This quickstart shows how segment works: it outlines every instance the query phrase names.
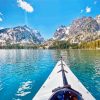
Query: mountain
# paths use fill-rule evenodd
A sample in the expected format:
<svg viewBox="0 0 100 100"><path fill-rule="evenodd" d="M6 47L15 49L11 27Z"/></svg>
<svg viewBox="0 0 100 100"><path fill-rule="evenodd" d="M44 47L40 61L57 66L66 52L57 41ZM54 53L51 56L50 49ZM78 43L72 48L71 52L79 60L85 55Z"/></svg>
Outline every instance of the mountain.
<svg viewBox="0 0 100 100"><path fill-rule="evenodd" d="M95 20L96 20L99 25L99 29L100 27L100 15L96 16Z"/></svg>
<svg viewBox="0 0 100 100"><path fill-rule="evenodd" d="M61 25L59 28L58 27L54 33L53 38L52 38L48 40L44 43L45 48L69 48L69 47L78 48L78 45L83 44L81 43L90 42L88 43L92 45L91 41L95 41L94 44L93 44L94 46L95 42L98 44L100 43L96 40L100 40L100 15L97 16L95 18L89 17L84 17L73 20L71 24L69 25L71 26L65 26Z"/></svg>
<svg viewBox="0 0 100 100"><path fill-rule="evenodd" d="M18 44L22 45L29 44L41 44L44 40L45 39L41 36L39 31L32 29L25 25L23 26L18 26L13 28L9 28L1 29L0 32L0 43L1 45L14 44Z"/></svg>
<svg viewBox="0 0 100 100"><path fill-rule="evenodd" d="M75 48L82 43L83 43L82 46L83 46L85 42L90 42L88 43L91 44L93 43L90 43L92 41L96 41L97 44L100 44L98 40L100 40L100 15L99 15L94 18L90 17L84 17L73 20L71 24L69 25L71 26L66 26L62 25L56 29L52 38L46 41L44 41L44 39L41 35L39 31L37 30L32 29L25 25L23 26L17 26L17 27L1 29L0 32L0 46L13 45L17 44L23 46L29 45L33 46L33 45L37 46L37 44L41 44L39 45L40 49L41 47L43 48L47 48L52 47L50 48L55 48L56 45L56 48L64 47L64 48L68 47L67 48L71 46L75 46L73 47ZM95 45L95 42L94 43Z"/></svg>
<svg viewBox="0 0 100 100"><path fill-rule="evenodd" d="M74 20L70 26L71 27L66 26L62 26L58 28L54 34L53 38L51 39L56 40L61 40L59 41L64 40L69 41L71 43L79 43L85 41L85 42L88 41L94 40L98 38L100 39L100 15L96 16L96 18L88 17L84 17Z"/></svg>
<svg viewBox="0 0 100 100"><path fill-rule="evenodd" d="M54 40L58 39L59 41L59 39L64 40L67 35L69 34L69 31L70 27L68 27L61 25L56 31L54 34L53 38Z"/></svg>
<svg viewBox="0 0 100 100"><path fill-rule="evenodd" d="M93 33L99 30L99 26L96 20L91 17L84 17L73 21L71 26L69 32L71 35L74 34L88 33Z"/></svg>

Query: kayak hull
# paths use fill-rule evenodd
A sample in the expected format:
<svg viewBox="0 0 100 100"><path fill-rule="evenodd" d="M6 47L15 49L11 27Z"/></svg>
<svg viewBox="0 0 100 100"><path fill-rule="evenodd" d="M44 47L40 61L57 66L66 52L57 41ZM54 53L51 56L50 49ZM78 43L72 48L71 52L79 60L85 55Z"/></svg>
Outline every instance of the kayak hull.
<svg viewBox="0 0 100 100"><path fill-rule="evenodd" d="M63 86L62 73L58 71L62 70L61 69L61 61L58 61L58 62L49 76L45 82L34 97L33 100L47 100L51 97L52 93L52 89L53 90L56 88L61 87ZM83 99L86 100L95 100L95 99L90 93L83 85L77 78L65 63L63 60L64 68L64 70L68 72L66 73L65 73L68 83L71 87L73 89L79 92L80 93L81 93Z"/></svg>

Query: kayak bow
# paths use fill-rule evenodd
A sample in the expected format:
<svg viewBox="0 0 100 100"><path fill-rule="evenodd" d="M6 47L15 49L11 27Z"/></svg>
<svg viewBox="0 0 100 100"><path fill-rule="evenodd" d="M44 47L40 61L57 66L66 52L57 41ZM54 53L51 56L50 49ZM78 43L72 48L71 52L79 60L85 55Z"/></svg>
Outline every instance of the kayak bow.
<svg viewBox="0 0 100 100"><path fill-rule="evenodd" d="M72 72L65 63L62 59L62 56L60 61L58 61L58 62L49 76L43 85L37 93L33 99L34 100L95 100L95 99L90 93L82 84Z"/></svg>

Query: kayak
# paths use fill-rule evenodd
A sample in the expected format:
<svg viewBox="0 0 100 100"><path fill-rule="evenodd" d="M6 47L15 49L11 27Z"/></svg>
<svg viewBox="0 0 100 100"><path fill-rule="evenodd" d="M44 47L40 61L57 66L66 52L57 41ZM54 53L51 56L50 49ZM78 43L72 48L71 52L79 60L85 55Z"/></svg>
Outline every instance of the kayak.
<svg viewBox="0 0 100 100"><path fill-rule="evenodd" d="M53 70L47 79L39 90L33 98L33 100L96 100L90 93L83 85L73 73L70 69L62 59L61 57L61 60L57 62L57 63Z"/></svg>

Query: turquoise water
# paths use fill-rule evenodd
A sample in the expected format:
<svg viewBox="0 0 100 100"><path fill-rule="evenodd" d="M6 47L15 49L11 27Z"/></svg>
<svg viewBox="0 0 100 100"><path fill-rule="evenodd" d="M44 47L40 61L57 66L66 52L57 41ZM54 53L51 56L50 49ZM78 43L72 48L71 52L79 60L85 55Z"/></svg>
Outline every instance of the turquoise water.
<svg viewBox="0 0 100 100"><path fill-rule="evenodd" d="M63 56L64 60L74 73L85 86L92 94L97 100L99 100L100 98L100 51L90 50L91 51L85 50L33 50L29 49L31 50L0 50L0 100L31 100L41 86L48 76L59 59L61 54Z"/></svg>

